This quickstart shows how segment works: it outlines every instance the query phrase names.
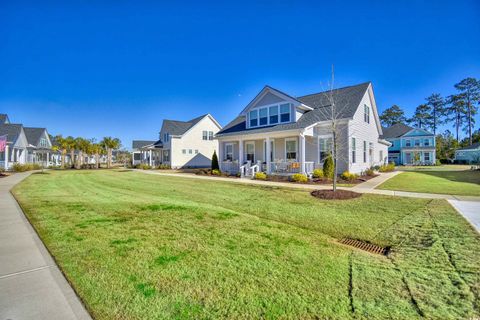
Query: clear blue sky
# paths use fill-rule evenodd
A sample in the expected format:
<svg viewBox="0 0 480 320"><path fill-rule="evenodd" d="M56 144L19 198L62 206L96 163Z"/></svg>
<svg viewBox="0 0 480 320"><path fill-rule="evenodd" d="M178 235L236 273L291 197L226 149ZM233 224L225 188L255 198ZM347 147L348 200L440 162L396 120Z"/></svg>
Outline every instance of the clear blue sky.
<svg viewBox="0 0 480 320"><path fill-rule="evenodd" d="M46 126L52 134L92 137L112 136L119 137L125 146L130 147L132 139L156 139L163 118L185 120L209 112L223 125L239 113L264 85L268 84L292 95L301 95L319 91L325 86L330 75L330 65L335 64L337 86L349 85L370 80L373 84L380 112L394 103L404 107L409 113L429 95L436 92L446 95L453 93L453 84L468 76L480 78L480 1L345 1L341 4L293 1L259 1L230 4L201 1L179 4L155 4L151 1L105 1L76 3L72 1L37 3L4 0L0 2L0 113L8 113L13 122L21 122L29 126Z"/></svg>

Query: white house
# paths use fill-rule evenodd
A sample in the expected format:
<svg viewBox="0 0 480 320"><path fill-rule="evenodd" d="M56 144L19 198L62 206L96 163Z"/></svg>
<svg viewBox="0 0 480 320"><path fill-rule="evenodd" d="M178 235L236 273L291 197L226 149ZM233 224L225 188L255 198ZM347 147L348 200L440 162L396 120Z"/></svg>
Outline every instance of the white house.
<svg viewBox="0 0 480 320"><path fill-rule="evenodd" d="M134 140L132 143L133 155L133 164L144 163L154 166L162 164L167 165L173 168L191 168L210 167L211 163L211 158L214 151L218 152L218 142L214 140L214 136L221 128L220 124L209 113L187 121L164 120L159 135L159 140L155 141Z"/></svg>
<svg viewBox="0 0 480 320"><path fill-rule="evenodd" d="M324 160L332 150L332 108L326 92L321 92L299 97L294 97L269 86L265 86L249 104L241 111L239 115L215 135L219 143L219 158L222 171L250 176L257 171L264 171L270 174L312 173L315 168L322 168ZM390 143L382 138L382 129L379 119L372 84L369 82L334 90L332 95L335 102L335 117L337 126L338 172L348 171L359 173L375 165L384 164L387 160Z"/></svg>

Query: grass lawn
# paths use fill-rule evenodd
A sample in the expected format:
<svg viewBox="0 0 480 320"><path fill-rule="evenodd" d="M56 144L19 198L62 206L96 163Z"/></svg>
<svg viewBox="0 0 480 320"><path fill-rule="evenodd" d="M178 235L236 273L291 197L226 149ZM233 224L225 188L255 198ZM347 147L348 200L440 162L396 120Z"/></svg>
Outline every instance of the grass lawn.
<svg viewBox="0 0 480 320"><path fill-rule="evenodd" d="M311 197L307 191L150 175L135 172L101 171L52 171L48 174L33 175L14 188L14 193L32 223L95 319L214 319L218 318L267 319L285 318L358 319L412 319L425 317L431 319L463 319L479 317L480 271L478 256L480 249L480 236L443 200L410 199L371 195L344 201L324 201ZM389 257L374 255L337 244L335 239L350 237L393 248Z"/></svg>
<svg viewBox="0 0 480 320"><path fill-rule="evenodd" d="M458 195L480 196L480 171L464 170L466 171L448 171L444 169L436 170L430 168L425 170L418 169L414 171L410 171L399 174L388 180L379 186L378 189L405 191L427 193L432 193Z"/></svg>

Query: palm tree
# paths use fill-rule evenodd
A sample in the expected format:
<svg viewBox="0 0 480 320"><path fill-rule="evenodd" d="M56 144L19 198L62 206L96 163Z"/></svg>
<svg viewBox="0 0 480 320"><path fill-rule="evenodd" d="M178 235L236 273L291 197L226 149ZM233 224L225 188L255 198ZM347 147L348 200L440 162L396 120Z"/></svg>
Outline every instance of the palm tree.
<svg viewBox="0 0 480 320"><path fill-rule="evenodd" d="M67 147L67 149L70 153L70 164L73 169L74 166L74 157L75 153L76 143L75 139L71 136L69 136L65 138Z"/></svg>
<svg viewBox="0 0 480 320"><path fill-rule="evenodd" d="M68 138L63 138L62 135L58 135L54 137L55 144L54 147L55 150L59 150L61 152L61 156L62 168L65 168L65 161L66 157L67 149L69 149L69 145Z"/></svg>
<svg viewBox="0 0 480 320"><path fill-rule="evenodd" d="M104 137L102 141L100 143L107 152L107 168L111 168L112 162L112 151L116 149L119 149L121 145L121 141L117 138L108 137Z"/></svg>
<svg viewBox="0 0 480 320"><path fill-rule="evenodd" d="M86 139L80 137L76 137L74 141L75 141L75 148L79 153L77 159L77 163L76 167L79 168L83 165L84 159L83 160L84 154L88 154L90 142Z"/></svg>

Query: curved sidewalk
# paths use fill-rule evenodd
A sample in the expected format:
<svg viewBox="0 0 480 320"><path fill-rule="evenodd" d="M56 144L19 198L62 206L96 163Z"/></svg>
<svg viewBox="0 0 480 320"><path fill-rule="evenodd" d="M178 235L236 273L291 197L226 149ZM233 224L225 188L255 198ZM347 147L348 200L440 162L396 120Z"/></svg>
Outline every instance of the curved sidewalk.
<svg viewBox="0 0 480 320"><path fill-rule="evenodd" d="M0 320L13 319L58 320L77 319L92 319L68 283L28 221L14 198L10 193L10 189L29 175L31 173L18 173L11 176L0 179Z"/></svg>

